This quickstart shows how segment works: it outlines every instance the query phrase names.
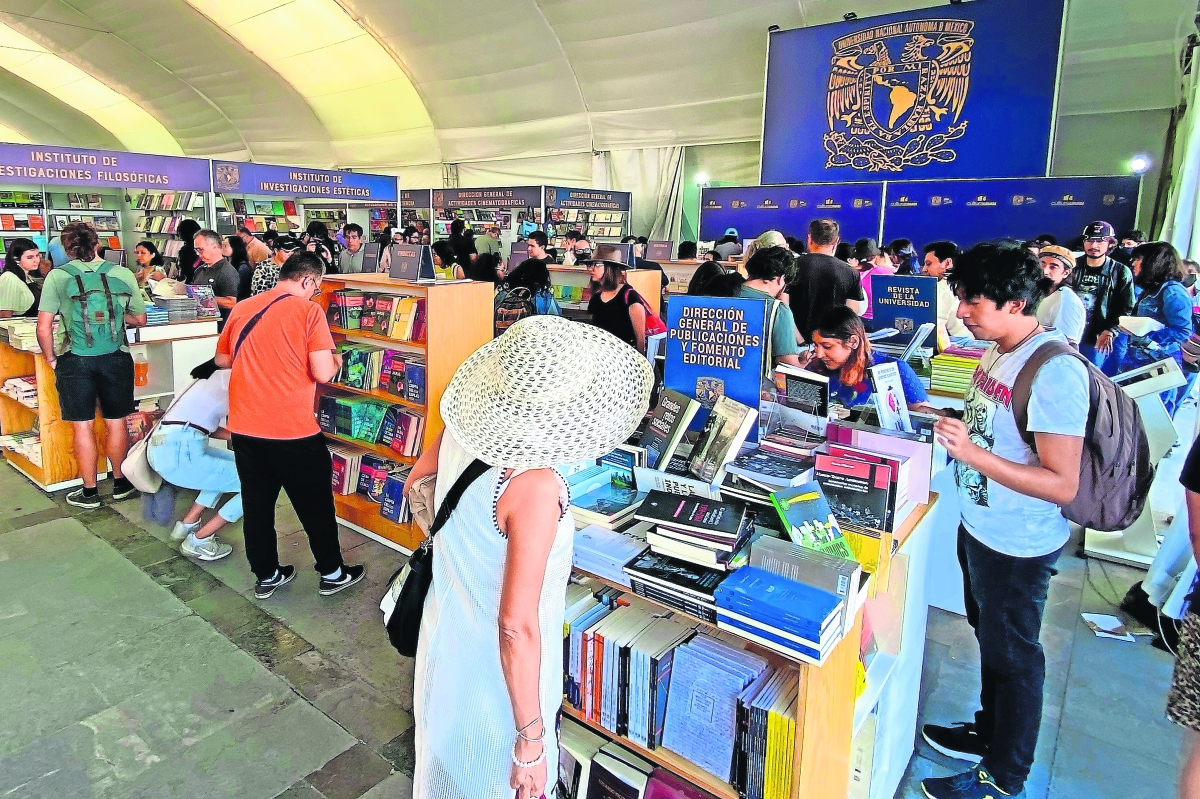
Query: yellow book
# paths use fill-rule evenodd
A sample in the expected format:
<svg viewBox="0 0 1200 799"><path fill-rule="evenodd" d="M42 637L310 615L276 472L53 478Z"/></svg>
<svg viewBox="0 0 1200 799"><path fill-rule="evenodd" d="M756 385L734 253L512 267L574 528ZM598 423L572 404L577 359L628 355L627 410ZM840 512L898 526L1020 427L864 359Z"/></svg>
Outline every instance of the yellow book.
<svg viewBox="0 0 1200 799"><path fill-rule="evenodd" d="M796 734L796 722L798 711L798 704L799 700L797 691L793 696L786 715L786 725L783 730L785 739L784 758L782 773L782 797L789 797L793 776L793 770Z"/></svg>
<svg viewBox="0 0 1200 799"><path fill-rule="evenodd" d="M416 300L411 297L404 297L393 307L398 307L399 311L393 321L392 327L388 337L399 340L407 340L411 338L415 317Z"/></svg>

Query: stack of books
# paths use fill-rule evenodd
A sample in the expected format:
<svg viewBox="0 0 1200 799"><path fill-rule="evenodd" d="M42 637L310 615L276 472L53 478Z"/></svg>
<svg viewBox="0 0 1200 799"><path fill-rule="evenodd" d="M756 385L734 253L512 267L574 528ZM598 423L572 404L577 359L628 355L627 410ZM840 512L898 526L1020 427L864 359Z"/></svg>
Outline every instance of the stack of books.
<svg viewBox="0 0 1200 799"><path fill-rule="evenodd" d="M932 372L930 386L932 390L959 397L964 396L985 350L975 347L952 346L932 358Z"/></svg>
<svg viewBox="0 0 1200 799"><path fill-rule="evenodd" d="M36 319L30 318L11 318L0 320L0 340L17 350L39 353L41 349L36 337ZM57 349L65 340L65 330L61 323L61 317L56 315L52 332Z"/></svg>
<svg viewBox="0 0 1200 799"><path fill-rule="evenodd" d="M326 394L318 398L317 421L324 432L388 447L399 456L414 457L419 454L424 428L425 418L422 414L402 406L360 397L348 397Z"/></svg>
<svg viewBox="0 0 1200 799"><path fill-rule="evenodd" d="M841 638L844 603L840 597L804 583L794 581L752 566L735 571L717 588L714 597L717 608L717 625L768 648L819 666Z"/></svg>
<svg viewBox="0 0 1200 799"><path fill-rule="evenodd" d="M633 518L654 526L647 534L647 540L655 553L721 572L726 571L735 566L733 562L753 532L753 516L742 502L723 502L701 497L686 497L654 489L647 495Z"/></svg>
<svg viewBox="0 0 1200 799"><path fill-rule="evenodd" d="M166 325L170 320L169 311L154 304L145 306L145 311L147 318L147 326Z"/></svg>
<svg viewBox="0 0 1200 799"><path fill-rule="evenodd" d="M386 458L368 453L361 456L355 493L365 496L368 500L382 505L387 479L392 473L400 470L400 465Z"/></svg>
<svg viewBox="0 0 1200 799"><path fill-rule="evenodd" d="M391 394L412 403L423 405L426 401L426 368L424 358L416 355L385 349L377 386L385 389Z"/></svg>
<svg viewBox="0 0 1200 799"><path fill-rule="evenodd" d="M198 300L190 296L178 295L167 297L157 295L153 297L155 306L167 310L169 322L184 321L191 321L198 318Z"/></svg>
<svg viewBox="0 0 1200 799"><path fill-rule="evenodd" d="M577 568L629 588L630 580L624 569L625 565L642 555L648 548L646 541L617 531L593 524L576 531L574 539L573 565Z"/></svg>
<svg viewBox="0 0 1200 799"><path fill-rule="evenodd" d="M385 480L380 508L380 515L384 518L397 523L403 524L411 521L411 510L403 491L404 485L411 470L411 467L403 467L389 472Z"/></svg>
<svg viewBox="0 0 1200 799"><path fill-rule="evenodd" d="M0 448L8 449L23 456L35 465L42 466L42 455L40 443L40 434L36 431L26 431L5 435L0 435Z"/></svg>
<svg viewBox="0 0 1200 799"><path fill-rule="evenodd" d="M647 495L630 486L625 470L603 465L597 465L571 476L569 480L573 515L577 526L597 525L611 529L624 525L631 519Z"/></svg>
<svg viewBox="0 0 1200 799"><path fill-rule="evenodd" d="M28 408L38 409L38 400L36 380L36 375L28 375L6 379L0 388L0 393L9 397Z"/></svg>
<svg viewBox="0 0 1200 799"><path fill-rule="evenodd" d="M633 592L638 595L712 623L716 623L716 607L714 593L726 575L725 571L707 568L651 551L645 553L624 567L624 571L628 574Z"/></svg>

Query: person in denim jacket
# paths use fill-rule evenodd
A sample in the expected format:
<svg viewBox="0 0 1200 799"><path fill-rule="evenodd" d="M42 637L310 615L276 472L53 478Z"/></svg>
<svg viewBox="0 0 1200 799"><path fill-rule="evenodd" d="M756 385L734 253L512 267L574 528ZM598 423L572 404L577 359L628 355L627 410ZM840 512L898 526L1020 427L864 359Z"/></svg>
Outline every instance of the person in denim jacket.
<svg viewBox="0 0 1200 799"><path fill-rule="evenodd" d="M1168 358L1173 358L1182 366L1182 345L1193 333L1192 298L1180 280L1182 261L1174 246L1166 242L1152 242L1135 247L1132 257L1135 284L1141 291L1132 315L1152 319L1161 323L1163 328L1139 337L1122 328L1121 336L1128 341L1119 370L1123 372ZM1176 388L1163 393L1163 401L1169 413L1173 415L1180 397Z"/></svg>

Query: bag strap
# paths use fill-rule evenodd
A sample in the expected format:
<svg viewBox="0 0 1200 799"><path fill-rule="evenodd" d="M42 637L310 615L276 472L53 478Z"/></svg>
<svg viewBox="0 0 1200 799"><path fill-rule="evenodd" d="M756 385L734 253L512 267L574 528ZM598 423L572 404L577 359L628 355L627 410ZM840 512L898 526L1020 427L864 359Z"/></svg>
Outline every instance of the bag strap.
<svg viewBox="0 0 1200 799"><path fill-rule="evenodd" d="M443 500L436 514L425 543L430 543L435 535L445 524L448 520L467 489L481 476L488 471L491 467L479 459L474 459L454 483Z"/></svg>
<svg viewBox="0 0 1200 799"><path fill-rule="evenodd" d="M1019 371L1013 385L1011 400L1015 421L1020 435L1027 445L1034 448L1035 436L1027 430L1028 418L1028 405L1031 398L1033 382L1042 366L1050 360L1061 355L1070 355L1089 365L1087 359L1064 341L1050 341L1039 346Z"/></svg>
<svg viewBox="0 0 1200 799"><path fill-rule="evenodd" d="M284 294L274 299L247 321L239 333L239 336L232 353L231 361L236 358L238 352L246 339L268 310L275 304L291 295Z"/></svg>

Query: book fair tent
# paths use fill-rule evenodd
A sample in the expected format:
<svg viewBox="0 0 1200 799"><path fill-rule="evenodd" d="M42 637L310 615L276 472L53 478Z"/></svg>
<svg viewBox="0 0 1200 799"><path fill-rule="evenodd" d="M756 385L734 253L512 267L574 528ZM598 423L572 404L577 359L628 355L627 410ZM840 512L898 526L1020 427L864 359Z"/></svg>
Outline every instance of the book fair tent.
<svg viewBox="0 0 1200 799"><path fill-rule="evenodd" d="M864 18L929 5L911 0L792 0L655 0L563 0L431 3L384 0L5 0L0 7L0 137L7 140L398 173L405 187L443 186L443 165L452 165L446 185L475 186L546 182L635 191L635 233L678 224L678 201L699 175L724 184L757 182L768 26L791 28L835 22L850 10ZM1172 109L1182 101L1178 61L1196 9L1186 0L1074 0L1067 13L1054 173L1111 174L1126 172L1128 159L1140 151L1152 155L1151 188L1155 185ZM1033 30L1027 32L1030 48L1052 46Z"/></svg>

